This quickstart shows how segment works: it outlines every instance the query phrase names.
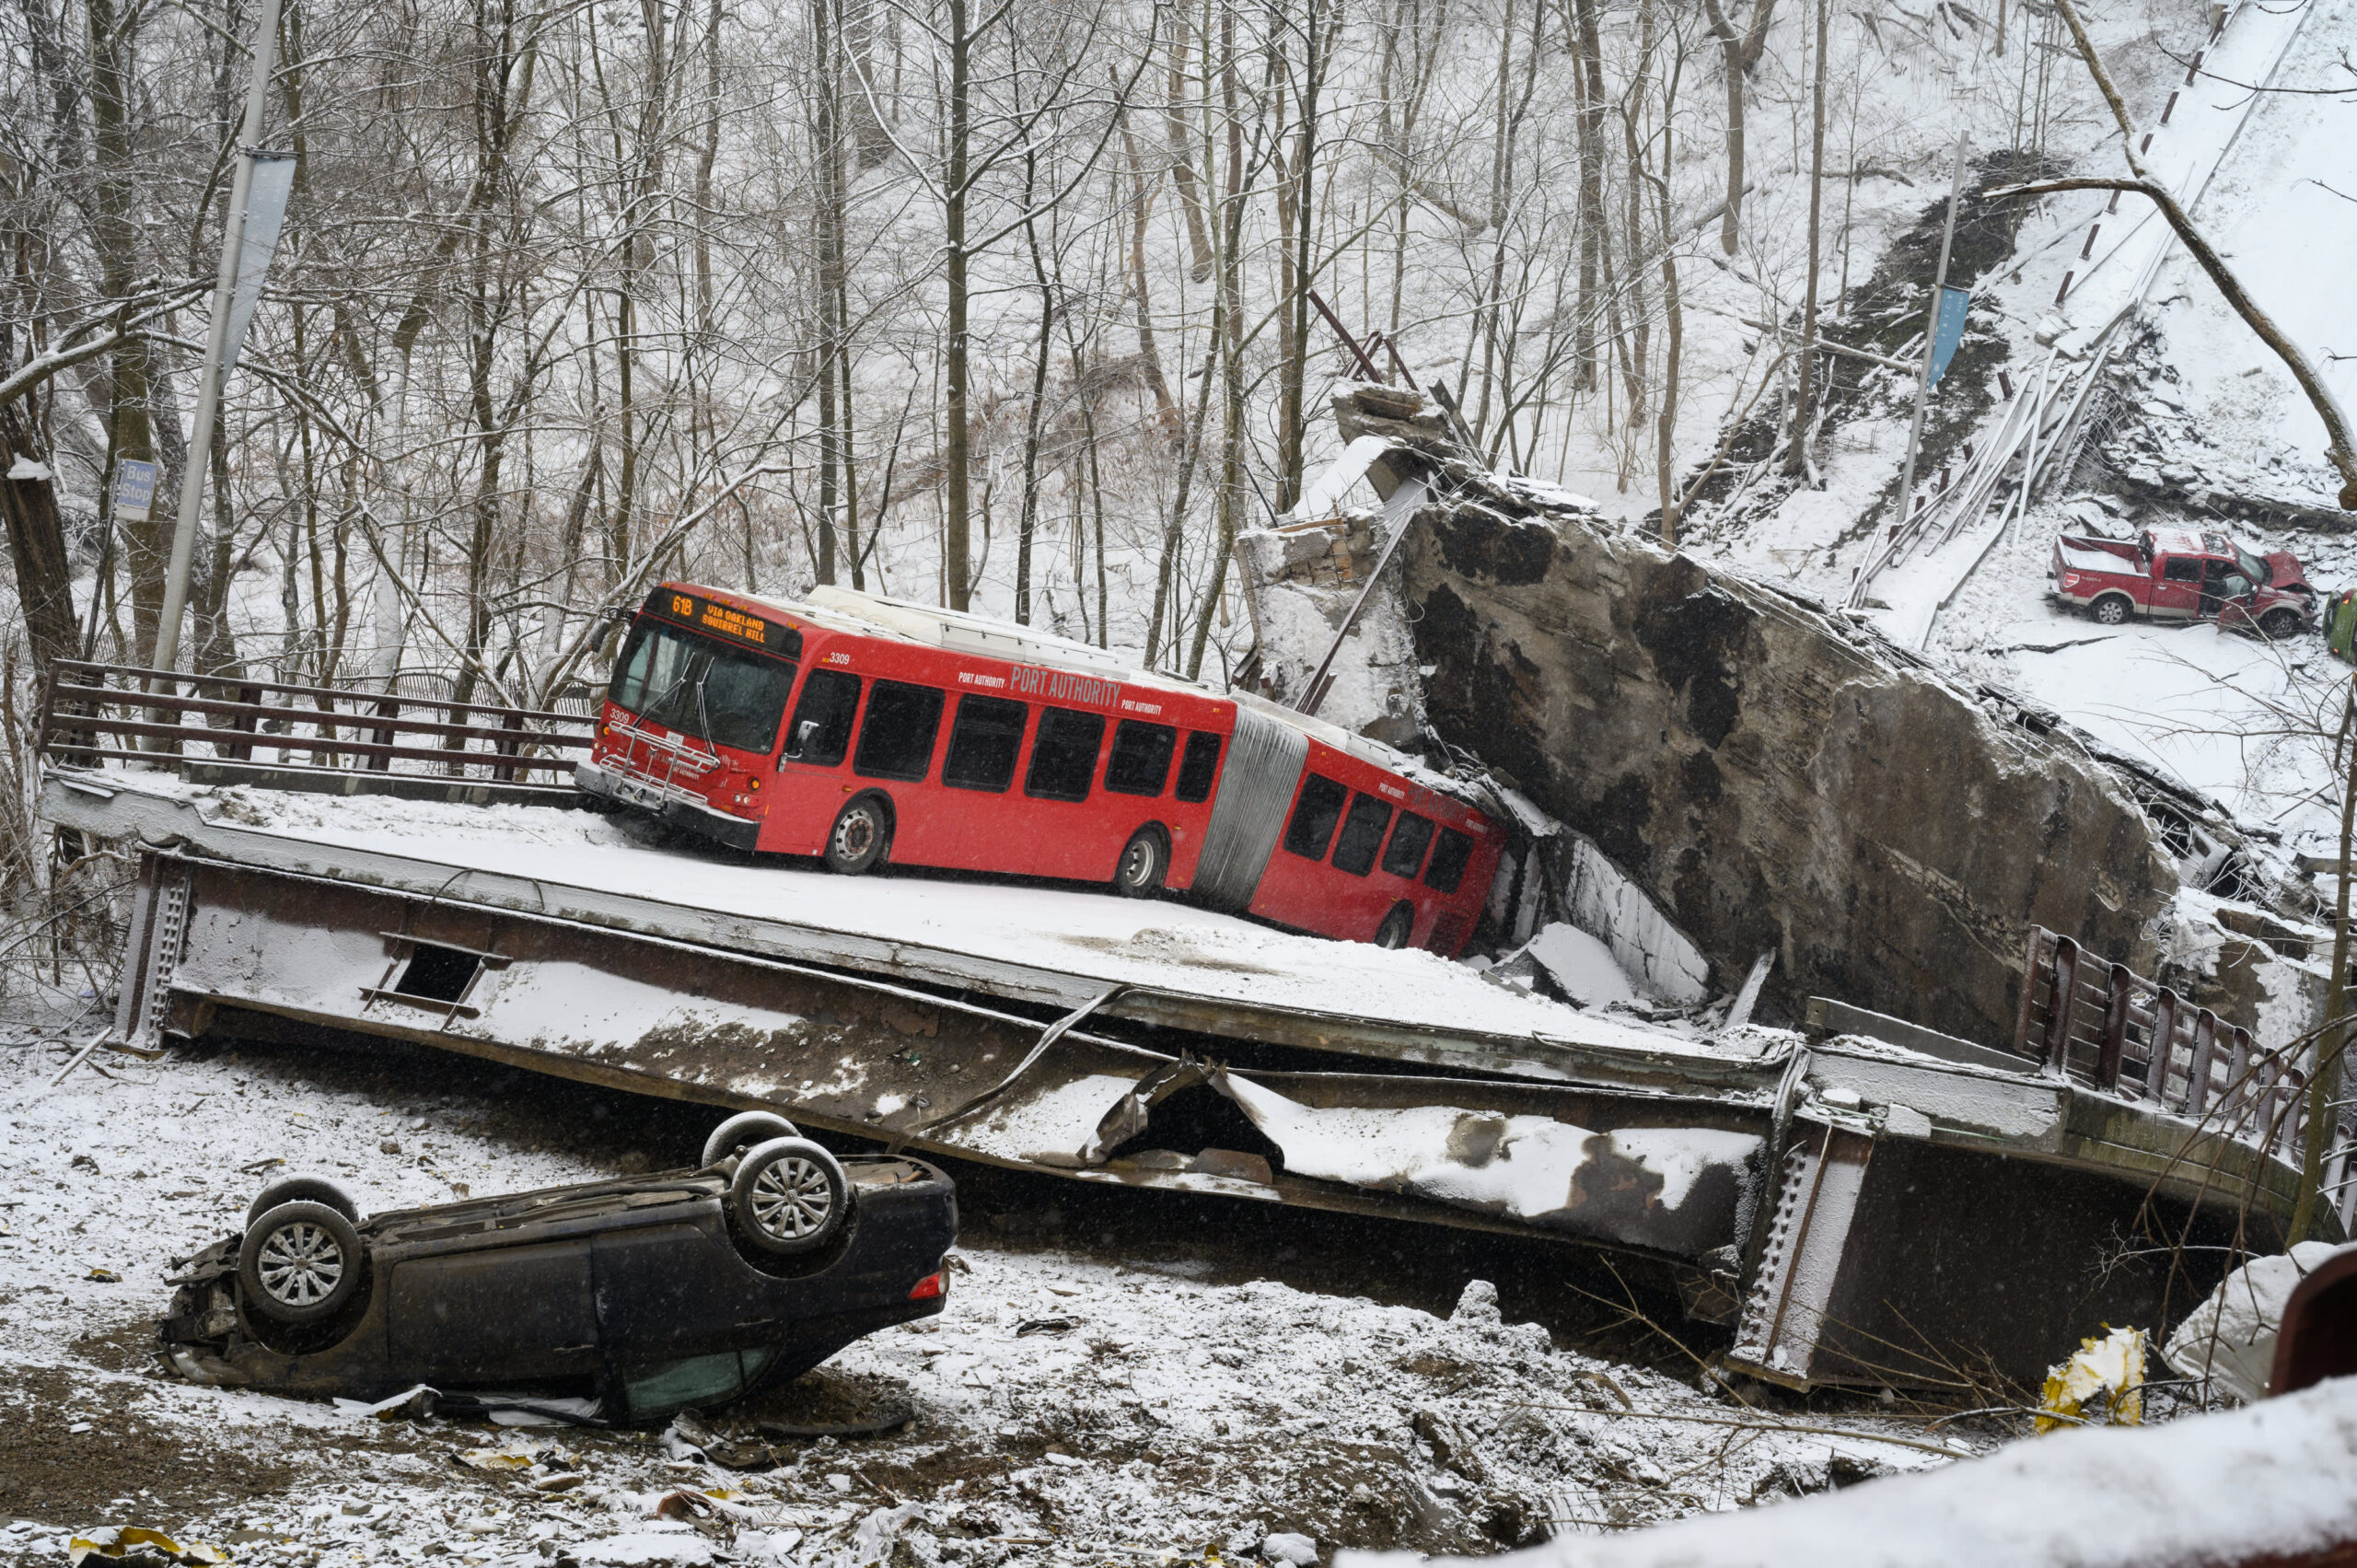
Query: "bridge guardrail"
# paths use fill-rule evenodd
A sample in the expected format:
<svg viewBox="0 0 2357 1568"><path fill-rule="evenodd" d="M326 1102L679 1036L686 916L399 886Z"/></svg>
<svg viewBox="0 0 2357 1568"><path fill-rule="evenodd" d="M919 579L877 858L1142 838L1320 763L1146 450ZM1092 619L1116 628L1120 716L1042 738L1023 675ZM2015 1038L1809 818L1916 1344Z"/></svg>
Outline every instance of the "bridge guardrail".
<svg viewBox="0 0 2357 1568"><path fill-rule="evenodd" d="M595 736L595 713L561 713L406 694L230 677L206 677L79 661L56 661L45 679L35 745L37 755L59 766L89 768L113 761L132 761L227 778L266 773L272 783L341 792L405 778L485 786L505 798L572 797L571 769Z"/></svg>

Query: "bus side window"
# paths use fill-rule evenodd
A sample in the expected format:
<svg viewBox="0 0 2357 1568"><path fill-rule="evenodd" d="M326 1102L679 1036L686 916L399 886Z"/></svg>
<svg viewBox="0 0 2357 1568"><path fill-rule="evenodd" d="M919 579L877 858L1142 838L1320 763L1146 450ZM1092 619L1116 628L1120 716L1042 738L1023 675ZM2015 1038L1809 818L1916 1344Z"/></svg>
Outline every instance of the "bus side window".
<svg viewBox="0 0 2357 1568"><path fill-rule="evenodd" d="M849 747L861 686L860 677L835 670L813 669L806 679L789 731L782 760L827 768L841 764Z"/></svg>
<svg viewBox="0 0 2357 1568"><path fill-rule="evenodd" d="M1283 846L1287 852L1314 860L1323 860L1349 793L1344 785L1320 775L1311 774L1304 781L1299 797L1287 828Z"/></svg>
<svg viewBox="0 0 2357 1568"><path fill-rule="evenodd" d="M1104 786L1109 792L1155 797L1162 793L1176 747L1178 731L1172 726L1135 720L1123 720L1118 726L1106 770Z"/></svg>
<svg viewBox="0 0 2357 1568"><path fill-rule="evenodd" d="M1034 797L1076 802L1087 799L1106 725L1102 714L1047 707L1041 711L1024 793Z"/></svg>
<svg viewBox="0 0 2357 1568"><path fill-rule="evenodd" d="M1440 831L1440 843L1433 854L1423 879L1426 885L1446 895L1457 893L1472 854L1475 842L1469 836L1455 830L1443 827Z"/></svg>
<svg viewBox="0 0 2357 1568"><path fill-rule="evenodd" d="M1216 775L1221 751L1221 738L1217 733L1198 731L1190 734L1179 768L1175 797L1182 803L1198 804L1209 798Z"/></svg>
<svg viewBox="0 0 2357 1568"><path fill-rule="evenodd" d="M928 771L945 700L945 692L931 687L878 679L871 691L853 762L856 774L911 781L923 780Z"/></svg>
<svg viewBox="0 0 2357 1568"><path fill-rule="evenodd" d="M1435 825L1432 820L1418 814L1402 810L1382 861L1382 866L1387 873L1405 878L1413 878L1422 867L1425 853L1433 838Z"/></svg>
<svg viewBox="0 0 2357 1568"><path fill-rule="evenodd" d="M1331 865L1349 874L1364 877L1372 869L1392 814L1392 807L1382 799L1361 793L1353 799L1334 849Z"/></svg>
<svg viewBox="0 0 2357 1568"><path fill-rule="evenodd" d="M1011 786L1028 716L1028 707L1020 702L970 693L960 698L942 771L942 783L950 787L1002 793Z"/></svg>

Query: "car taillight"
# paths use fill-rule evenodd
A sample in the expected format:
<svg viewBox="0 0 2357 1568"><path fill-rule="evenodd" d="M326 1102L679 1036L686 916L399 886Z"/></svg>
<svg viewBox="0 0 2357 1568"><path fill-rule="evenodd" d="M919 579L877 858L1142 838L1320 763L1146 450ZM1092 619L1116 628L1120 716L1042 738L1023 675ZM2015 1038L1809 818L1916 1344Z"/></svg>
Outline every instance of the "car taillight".
<svg viewBox="0 0 2357 1568"><path fill-rule="evenodd" d="M945 1292L945 1277L942 1272L936 1272L920 1280L909 1293L908 1300L928 1300L942 1296Z"/></svg>

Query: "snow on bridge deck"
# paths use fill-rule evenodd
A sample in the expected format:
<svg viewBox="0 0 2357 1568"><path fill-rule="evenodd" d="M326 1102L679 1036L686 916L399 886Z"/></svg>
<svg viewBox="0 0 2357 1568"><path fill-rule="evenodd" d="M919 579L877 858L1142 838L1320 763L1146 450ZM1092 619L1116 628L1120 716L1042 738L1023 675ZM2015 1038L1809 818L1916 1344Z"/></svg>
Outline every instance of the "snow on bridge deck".
<svg viewBox="0 0 2357 1568"><path fill-rule="evenodd" d="M1483 1070L1561 1080L1599 1058L1716 1077L1757 1069L1762 1041L1744 1031L1724 1045L1628 1016L1601 1016L1489 982L1473 968L1433 955L1295 935L1171 900L1140 901L1061 888L907 875L857 877L649 842L631 821L549 807L459 805L190 784L161 772L123 769L52 776L45 810L55 819L156 844L179 839L199 854L243 865L401 889L456 903L538 912L718 947L868 970L1071 1009L1118 985L1131 989L1101 1012L1283 1044L1344 1047L1341 1036L1404 1047L1426 1061L1479 1052Z"/></svg>

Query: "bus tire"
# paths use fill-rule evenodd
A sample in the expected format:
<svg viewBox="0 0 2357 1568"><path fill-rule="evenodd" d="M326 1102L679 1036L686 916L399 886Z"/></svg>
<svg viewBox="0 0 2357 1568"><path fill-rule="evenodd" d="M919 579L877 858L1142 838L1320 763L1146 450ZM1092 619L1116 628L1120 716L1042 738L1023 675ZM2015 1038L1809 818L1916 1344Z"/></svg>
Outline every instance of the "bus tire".
<svg viewBox="0 0 2357 1568"><path fill-rule="evenodd" d="M824 851L824 862L829 870L842 875L863 875L883 865L890 840L892 819L888 804L880 795L863 795L846 805L830 828Z"/></svg>
<svg viewBox="0 0 2357 1568"><path fill-rule="evenodd" d="M1396 949L1407 947L1413 929L1414 911L1411 904L1404 901L1397 904L1387 913L1373 938L1374 945L1387 949Z"/></svg>
<svg viewBox="0 0 2357 1568"><path fill-rule="evenodd" d="M1170 854L1167 837L1159 827L1148 824L1132 834L1120 855L1112 883L1115 893L1127 898L1151 898L1163 889L1168 869Z"/></svg>
<svg viewBox="0 0 2357 1568"><path fill-rule="evenodd" d="M2116 626L2123 624L2129 620L2132 610L2131 601L2122 595L2109 594L2096 598L2089 608L2090 617L2100 625Z"/></svg>

